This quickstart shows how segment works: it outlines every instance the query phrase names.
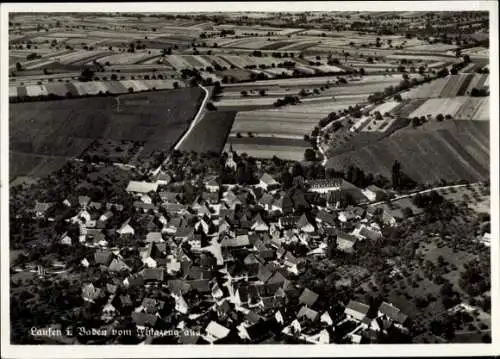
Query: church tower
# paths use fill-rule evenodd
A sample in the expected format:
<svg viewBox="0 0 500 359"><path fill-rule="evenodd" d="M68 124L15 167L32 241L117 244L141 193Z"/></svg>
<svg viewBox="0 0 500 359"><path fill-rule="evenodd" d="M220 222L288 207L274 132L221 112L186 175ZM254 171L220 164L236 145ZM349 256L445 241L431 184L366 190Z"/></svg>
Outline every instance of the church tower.
<svg viewBox="0 0 500 359"><path fill-rule="evenodd" d="M225 164L225 167L234 170L236 170L237 166L236 162L235 162L233 157L234 155L232 144L230 142L228 157Z"/></svg>

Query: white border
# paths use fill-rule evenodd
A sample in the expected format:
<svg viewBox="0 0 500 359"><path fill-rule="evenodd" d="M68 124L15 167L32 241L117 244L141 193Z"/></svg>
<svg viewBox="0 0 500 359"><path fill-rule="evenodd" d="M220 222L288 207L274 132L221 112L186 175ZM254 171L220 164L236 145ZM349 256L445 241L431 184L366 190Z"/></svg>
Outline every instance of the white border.
<svg viewBox="0 0 500 359"><path fill-rule="evenodd" d="M406 2L402 1L388 2L362 1L342 2L254 2L146 3L44 3L1 4L0 33L1 56L0 61L1 68L0 107L1 118L0 125L1 172L0 205L1 212L0 225L2 246L1 255L1 281L2 285L1 298L2 358L69 358L92 357L117 357L124 356L132 358L148 357L152 358L165 357L251 357L288 356L292 357L381 356L397 357L402 356L431 356L435 355L454 356L494 355L500 353L499 270L499 197L499 109L497 100L499 96L498 3L495 1L444 1ZM228 12L260 12L339 11L459 11L480 10L490 12L490 60L491 119L490 124L491 201L492 237L491 249L492 275L492 327L492 344L428 344L394 345L241 345L201 346L191 345L161 346L50 346L10 345L9 296L9 285L8 178L8 18L8 12Z"/></svg>

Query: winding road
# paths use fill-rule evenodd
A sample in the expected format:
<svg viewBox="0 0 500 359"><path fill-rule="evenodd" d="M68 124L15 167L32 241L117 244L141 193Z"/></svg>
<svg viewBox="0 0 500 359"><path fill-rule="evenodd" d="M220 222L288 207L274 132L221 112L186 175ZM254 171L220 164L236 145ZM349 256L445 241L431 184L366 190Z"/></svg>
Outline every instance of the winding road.
<svg viewBox="0 0 500 359"><path fill-rule="evenodd" d="M200 122L204 115L206 110L206 106L208 102L210 96L210 92L207 88L200 84L199 83L199 87L205 92L205 96L202 102L198 111L195 116L191 122L189 127L175 145L172 151L179 150L185 140L190 134L196 125ZM168 163L170 159L170 154L167 157L158 168L150 172L151 175L156 176L160 172L162 167Z"/></svg>
<svg viewBox="0 0 500 359"><path fill-rule="evenodd" d="M208 102L210 94L210 91L202 85L200 83L199 87L203 89L205 93L205 96L199 109L197 113L191 123L189 128L188 129L184 134L178 141L176 145L174 146L174 150L179 150L185 140L189 135L192 131L198 122L202 119L204 114L205 114L206 106Z"/></svg>

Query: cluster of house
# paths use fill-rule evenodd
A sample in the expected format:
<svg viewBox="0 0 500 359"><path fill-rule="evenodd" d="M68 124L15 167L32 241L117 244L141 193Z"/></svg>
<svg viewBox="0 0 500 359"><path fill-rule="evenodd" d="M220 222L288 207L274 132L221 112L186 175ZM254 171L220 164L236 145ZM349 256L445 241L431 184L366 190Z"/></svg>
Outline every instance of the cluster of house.
<svg viewBox="0 0 500 359"><path fill-rule="evenodd" d="M96 249L93 257L80 260L83 267L96 266L111 273L113 280L103 287L93 283L85 283L81 293L85 302L103 303L101 318L109 326L115 325L120 317L130 316L137 329L174 328L197 335L179 335L178 343L248 343L271 342L277 338L289 337L302 342L322 344L333 342L333 333L346 322L357 324L341 337L357 343L368 333L385 331L389 327L405 328L406 316L389 303L383 303L375 315L368 316L370 307L355 301L348 302L342 316L318 308L319 295L307 288L300 288L295 283L300 271L300 261L289 248L298 243L308 248L307 256L325 257L332 237L339 250L349 253L356 251L356 244L364 240L376 241L382 238L381 225L395 225L395 219L355 205L340 209L333 207L317 207L310 213L294 211L294 198L281 189L280 183L266 172L255 186L220 185L215 178L207 178L200 196L191 205L181 204L179 192L172 191L169 174L161 173L152 181L130 181L126 190L133 198L134 215L112 229L118 237L136 240L136 252L108 244L109 220L124 208L122 204L93 202L88 196L79 196L77 201L64 200L64 205L78 208L77 214L66 220L79 226L78 239L64 233L59 240L62 244L73 245L75 241ZM309 182L309 191L324 194L343 190L343 180L318 180ZM51 205L46 203L37 203L34 209L35 216L42 218ZM147 288L166 288L169 295L161 297L148 295ZM143 288L146 294L139 302L129 292L131 288ZM376 200L376 190L365 189L372 201ZM134 273L133 261L141 263ZM132 261L129 253L136 253Z"/></svg>

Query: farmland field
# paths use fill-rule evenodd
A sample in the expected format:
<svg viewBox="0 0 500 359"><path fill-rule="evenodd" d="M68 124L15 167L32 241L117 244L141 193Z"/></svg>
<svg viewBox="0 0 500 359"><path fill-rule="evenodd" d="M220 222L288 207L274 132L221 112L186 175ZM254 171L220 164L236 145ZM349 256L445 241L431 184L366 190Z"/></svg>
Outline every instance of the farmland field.
<svg viewBox="0 0 500 359"><path fill-rule="evenodd" d="M307 147L299 147L294 144L290 146L282 144L277 145L269 144L240 143L236 139L234 143L231 137L231 144L234 151L240 154L245 153L250 156L257 158L267 158L269 159L275 156L285 160L300 161L304 160L304 152ZM226 152L229 148L229 145L227 143L225 148Z"/></svg>
<svg viewBox="0 0 500 359"><path fill-rule="evenodd" d="M424 183L435 183L443 179L449 181L457 181L461 180L472 181L483 180L489 178L489 123L484 121L459 121L450 120L440 123L430 123L418 128L409 128L397 131L393 134L379 141L333 157L329 159L327 167L340 168L353 164L373 174L379 173L390 179L392 165L396 159L402 164L402 170L410 176L413 180Z"/></svg>
<svg viewBox="0 0 500 359"><path fill-rule="evenodd" d="M251 132L255 134L272 134L279 135L283 137L300 138L309 133L317 125L318 121L333 111L339 111L347 108L352 105L359 102L359 100L349 98L344 101L323 101L316 103L306 103L293 106L289 106L279 109L260 110L248 111L240 111L236 117L231 132L233 134Z"/></svg>
<svg viewBox="0 0 500 359"><path fill-rule="evenodd" d="M431 115L434 117L439 114L446 115L450 115L454 118L460 120L470 120L489 121L489 98L459 97L453 97L451 98L441 98L429 99L426 101L419 107L411 113L409 115L410 118Z"/></svg>
<svg viewBox="0 0 500 359"><path fill-rule="evenodd" d="M206 112L203 118L195 126L192 131L182 144L179 150L184 151L206 152L211 151L220 153L224 147L229 132L232 126L236 112L232 111L218 111L214 112Z"/></svg>
<svg viewBox="0 0 500 359"><path fill-rule="evenodd" d="M113 12L83 10L64 12L10 11L8 15L9 157L11 277L11 344L278 344L351 344L468 343L491 342L491 238L496 239L491 215L490 144L498 134L489 132L498 119L490 111L490 69L490 28L494 10L483 0L470 11L458 4L438 10L405 3L405 10L379 11L362 5L351 11L340 4L332 11L312 5L307 11L297 11L293 4L236 11L223 5L220 11L182 6L135 11L119 7ZM56 335L80 323L91 329L132 329L118 335ZM198 334L164 338L130 334L136 328L177 330L184 327ZM346 307L362 312L363 304L368 307L363 319L346 316Z"/></svg>
<svg viewBox="0 0 500 359"><path fill-rule="evenodd" d="M179 87L184 87L183 82L178 80L168 79L166 80L133 80L111 81L99 81L81 82L75 81L64 83L49 83L40 85L12 86L9 87L9 97L26 96L31 97L52 94L62 96L66 96L69 91L74 96L82 96L111 93L112 94L120 94L130 92L129 88L132 88L134 92L153 90L173 89L176 82Z"/></svg>
<svg viewBox="0 0 500 359"><path fill-rule="evenodd" d="M197 110L202 97L202 90L198 88L182 89L120 96L120 107L117 112L117 101L112 97L105 97L13 104L10 108L10 147L15 161L11 161L10 179L22 175L42 176L49 173L44 169L48 166L56 167L64 163L63 159L79 156L95 139L103 138L113 140L146 141L141 156L147 157L155 150L168 151L187 127Z"/></svg>
<svg viewBox="0 0 500 359"><path fill-rule="evenodd" d="M422 98L445 97L449 97L462 96L469 93L475 87L481 88L489 76L488 74L459 74L457 75L452 75L432 81L432 82L423 84L412 89L403 95L404 98Z"/></svg>

